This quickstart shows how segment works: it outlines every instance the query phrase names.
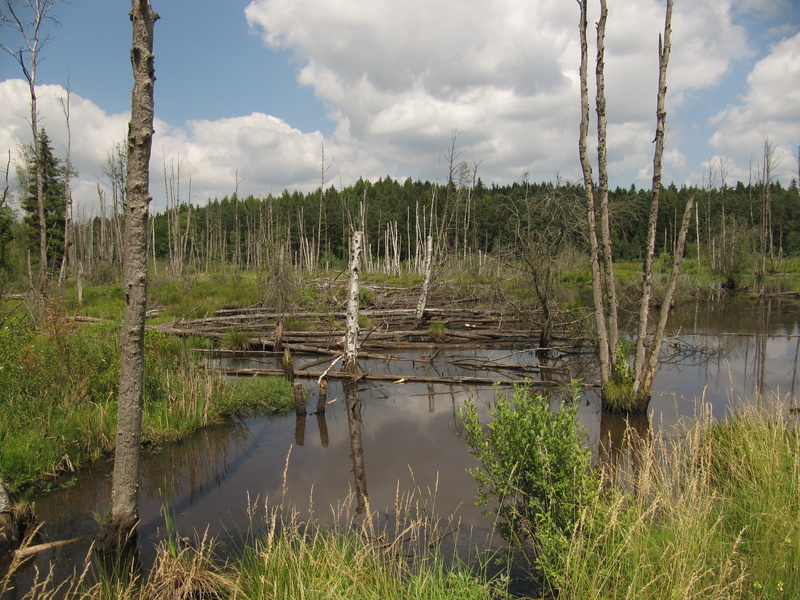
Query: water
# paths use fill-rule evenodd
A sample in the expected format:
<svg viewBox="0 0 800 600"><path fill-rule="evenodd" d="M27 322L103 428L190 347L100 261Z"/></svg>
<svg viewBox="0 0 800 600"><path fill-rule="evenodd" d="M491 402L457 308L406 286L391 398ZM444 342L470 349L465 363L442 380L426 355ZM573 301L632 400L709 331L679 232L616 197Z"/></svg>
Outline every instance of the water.
<svg viewBox="0 0 800 600"><path fill-rule="evenodd" d="M441 517L459 521L463 539L484 540L490 533L489 523L474 504L475 482L465 469L476 464L459 434L458 409L472 399L484 411L498 392L492 388L415 383L361 382L356 395L347 393L339 381L331 380L327 398L337 398L321 416L254 416L208 429L181 443L143 457L140 499L142 561L147 564L164 529L163 504L175 513L178 531L187 538L205 532L225 542L237 541L250 527L260 528L266 507L286 503L306 518L312 513L324 521L343 506L355 510L365 489L370 509L392 516L397 492L413 492ZM665 360L657 373L648 417L634 421L636 427L667 428L695 414L698 397L703 396L720 419L741 399L777 394L791 404L797 381L800 313L795 303L773 301L741 302L679 310L670 323L670 338L662 350ZM42 554L17 576L19 590L29 587L34 565L44 570L51 561L64 573L82 565L110 496L109 464L103 463L79 474L70 488L36 499L36 512L45 523L41 533L44 541L81 537L82 541ZM362 371L410 374L518 377L523 373L464 365L489 362L538 366L535 354L529 349L446 349L434 356L405 354L405 361L363 361ZM602 412L596 390L585 387L578 415L595 460L601 456L600 441L610 436L618 439L625 421ZM578 354L549 360L542 375L531 371L530 376L565 382L574 377L594 382L598 376L590 354ZM363 451L363 461L354 461L351 441L358 433ZM316 406L316 382L305 382L310 393L309 410ZM348 423L348 404L357 419Z"/></svg>

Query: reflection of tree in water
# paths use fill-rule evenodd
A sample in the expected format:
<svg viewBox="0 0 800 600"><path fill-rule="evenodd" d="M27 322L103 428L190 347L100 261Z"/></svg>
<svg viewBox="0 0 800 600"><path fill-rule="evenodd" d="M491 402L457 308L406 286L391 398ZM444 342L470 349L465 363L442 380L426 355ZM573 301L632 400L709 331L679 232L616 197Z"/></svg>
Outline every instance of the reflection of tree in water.
<svg viewBox="0 0 800 600"><path fill-rule="evenodd" d="M295 434L295 443L299 446L303 446L305 442L305 428L307 417L308 415L296 413Z"/></svg>
<svg viewBox="0 0 800 600"><path fill-rule="evenodd" d="M759 300L759 309L758 332L756 335L756 342L754 367L755 391L757 401L760 407L763 402L765 381L767 348L768 334L772 309L772 300L761 298Z"/></svg>
<svg viewBox="0 0 800 600"><path fill-rule="evenodd" d="M635 488L641 466L642 454L644 449L651 439L651 429L647 414L627 415L614 414L604 410L601 414L598 468L605 474L609 481L616 483L631 482Z"/></svg>
<svg viewBox="0 0 800 600"><path fill-rule="evenodd" d="M363 423L362 418L362 404L358 392L358 386L356 382L345 380L343 384L347 417L354 477L356 493L357 506L356 511L358 515L366 512L366 503L368 498L362 438Z"/></svg>
<svg viewBox="0 0 800 600"><path fill-rule="evenodd" d="M166 492L173 500L173 509L179 511L193 504L210 490L220 486L231 472L248 456L247 450L256 442L245 423L235 421L227 425L203 429L195 435L186 440L181 444L167 446L161 453L142 462L142 488L147 497L156 497Z"/></svg>
<svg viewBox="0 0 800 600"><path fill-rule="evenodd" d="M662 344L659 364L668 364L684 366L704 366L709 364L713 361L718 361L724 358L728 353L720 347L710 346L705 338L692 335L673 337L664 340Z"/></svg>

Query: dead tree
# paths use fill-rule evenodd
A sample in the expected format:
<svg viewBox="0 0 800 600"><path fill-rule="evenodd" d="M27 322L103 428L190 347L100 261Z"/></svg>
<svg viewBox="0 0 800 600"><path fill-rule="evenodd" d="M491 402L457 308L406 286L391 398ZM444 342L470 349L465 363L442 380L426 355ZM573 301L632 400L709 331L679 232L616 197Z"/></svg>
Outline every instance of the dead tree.
<svg viewBox="0 0 800 600"><path fill-rule="evenodd" d="M147 255L148 211L151 198L149 191L149 165L152 145L154 113L154 68L153 39L154 25L159 16L152 9L149 0L131 0L132 40L131 60L134 76L134 86L132 94L132 112L128 130L127 201L125 208L125 252L123 268L123 283L125 287L126 303L120 339L120 382L118 400L118 416L110 517L102 527L100 547L111 553L134 540L138 515L139 458L141 438L144 371L144 337L147 285Z"/></svg>
<svg viewBox="0 0 800 600"><path fill-rule="evenodd" d="M70 182L73 175L71 157L71 139L70 106L71 91L67 85L66 96L58 98L65 118L67 134L66 155L64 175L65 210L65 224L64 235L65 249L62 258L58 281L59 289L63 286L68 268L72 274L75 270L75 253L73 227L73 202Z"/></svg>
<svg viewBox="0 0 800 600"><path fill-rule="evenodd" d="M582 115L579 146L588 206L588 226L591 251L595 321L597 325L601 365L601 377L604 405L625 412L639 413L645 411L649 403L654 372L670 306L679 274L686 232L689 226L694 197L687 203L675 255L672 274L662 306L662 314L648 350L648 317L653 285L653 261L660 194L666 118L665 101L667 88L666 81L671 45L671 24L673 0L667 0L664 31L659 40L659 76L657 97L655 145L649 221L642 277L643 281L636 340L636 351L632 373L619 349L618 326L616 315L617 304L608 223L607 181L605 173L606 149L604 82L604 39L607 11L605 0L600 0L601 15L597 27L597 72L598 160L600 171L601 216L604 274L600 271L601 251L597 236L597 218L591 167L586 152L589 114L587 76L588 53L586 36L587 26L587 0L579 0L580 10L581 61L580 70Z"/></svg>
<svg viewBox="0 0 800 600"><path fill-rule="evenodd" d="M581 105L581 120L579 136L579 152L583 173L587 207L587 220L590 251L595 324L600 357L601 381L604 385L611 380L612 371L611 367L612 359L618 348L611 348L609 342L608 324L606 318L604 284L600 268L600 249L597 233L597 213L591 164L588 157L587 143L589 122L588 70L587 11L587 0L580 0L580 42L581 50L580 73ZM601 34L605 30L598 26L598 46L602 48L603 40ZM601 11L605 10L605 2L601 2Z"/></svg>
<svg viewBox="0 0 800 600"><path fill-rule="evenodd" d="M51 39L41 30L47 21L57 22L49 13L59 0L27 0L22 4L9 0L3 0L0 16L0 26L7 26L17 32L22 39L22 46L16 50L0 42L0 47L12 56L20 66L29 87L30 99L30 123L35 164L35 169L39 238L40 278L40 293L48 295L47 230L45 218L41 148L39 141L39 130L37 96L35 87L37 68L42 58L39 52ZM30 12L30 16L26 18L26 7Z"/></svg>
<svg viewBox="0 0 800 600"><path fill-rule="evenodd" d="M655 250L655 240L661 187L662 161L665 139L666 112L665 105L667 86L667 69L671 48L671 32L672 0L667 0L665 24L663 38L659 37L659 74L657 98L655 146L653 166L650 213L648 223L647 246L643 265L642 290L639 313L633 387L639 412L645 410L650 397L652 374L646 376L651 385L642 385L647 365L645 349L648 326L648 318L653 282L653 265ZM659 346L651 348L651 352L659 353L660 339ZM669 312L669 304L662 306L662 310ZM683 226L688 229L688 222Z"/></svg>
<svg viewBox="0 0 800 600"><path fill-rule="evenodd" d="M351 237L350 260L349 270L350 274L349 278L346 319L346 329L344 341L344 371L355 373L357 369L357 351L359 326L358 322L359 300L359 281L360 261L363 244L364 235L362 231L354 231Z"/></svg>

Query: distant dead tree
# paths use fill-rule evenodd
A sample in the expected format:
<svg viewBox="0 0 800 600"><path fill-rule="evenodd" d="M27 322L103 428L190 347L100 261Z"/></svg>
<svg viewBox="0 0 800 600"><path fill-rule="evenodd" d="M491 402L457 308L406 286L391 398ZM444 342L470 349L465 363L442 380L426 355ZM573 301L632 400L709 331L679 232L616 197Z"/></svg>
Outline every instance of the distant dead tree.
<svg viewBox="0 0 800 600"><path fill-rule="evenodd" d="M28 84L30 97L30 122L32 146L34 155L38 217L40 273L40 292L45 296L48 292L47 229L45 216L41 148L39 142L39 126L37 96L35 87L38 66L42 59L41 50L50 40L50 36L44 33L43 28L47 22L58 23L50 13L59 0L2 0L0 7L0 28L11 28L21 39L21 46L14 48L4 43L0 43L0 47L14 58L19 65Z"/></svg>

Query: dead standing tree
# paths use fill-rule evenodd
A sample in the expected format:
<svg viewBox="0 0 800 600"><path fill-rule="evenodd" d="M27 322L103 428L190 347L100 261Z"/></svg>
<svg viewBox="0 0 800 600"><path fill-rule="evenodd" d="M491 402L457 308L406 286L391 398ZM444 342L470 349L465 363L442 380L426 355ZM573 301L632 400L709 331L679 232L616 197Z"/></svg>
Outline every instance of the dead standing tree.
<svg viewBox="0 0 800 600"><path fill-rule="evenodd" d="M357 353L359 326L358 322L359 304L359 276L361 255L363 246L364 235L362 231L354 231L351 236L349 274L346 320L346 328L344 340L344 359L343 370L355 374L357 370Z"/></svg>
<svg viewBox="0 0 800 600"><path fill-rule="evenodd" d="M665 100L667 87L666 77L671 47L671 24L673 0L667 0L664 32L659 41L659 73L657 97L657 115L650 212L644 263L634 366L630 369L620 349L617 310L618 303L615 289L608 214L608 184L606 168L606 130L604 76L604 43L607 8L605 0L600 1L601 12L597 27L596 96L598 139L598 152L600 208L600 226L603 244L602 253L597 236L597 218L595 192L587 149L589 110L587 75L588 54L587 31L587 0L579 0L581 53L580 78L582 115L581 120L579 146L588 209L587 216L591 252L594 310L601 364L601 378L604 406L622 412L640 413L645 411L649 403L653 378L667 317L679 276L684 244L694 202L693 195L687 202L670 278L662 304L662 314L649 346L647 342L649 311L653 285L653 260L660 193L666 117ZM602 260L604 272L599 268Z"/></svg>
<svg viewBox="0 0 800 600"><path fill-rule="evenodd" d="M41 29L48 20L56 22L49 14L58 0L26 0L19 2L12 0L3 0L0 10L0 26L8 26L22 37L23 46L15 50L0 42L0 47L13 57L20 66L29 87L30 99L30 124L32 136L32 146L34 154L38 221L40 271L40 293L47 296L49 283L47 257L47 228L45 217L41 146L39 142L39 128L37 98L35 87L37 68L41 60L40 51L49 42L49 37ZM25 11L30 11L30 18L25 18Z"/></svg>
<svg viewBox="0 0 800 600"><path fill-rule="evenodd" d="M100 547L112 554L134 540L138 516L139 459L141 437L144 372L144 337L147 284L147 248L149 193L149 165L152 145L154 113L154 68L153 39L154 25L159 16L153 12L149 0L131 0L132 40L131 61L135 80L132 95L132 112L128 130L127 201L125 208L125 252L123 266L123 281L125 288L126 304L120 339L120 382L118 398L118 416L110 517L104 524L101 533Z"/></svg>

